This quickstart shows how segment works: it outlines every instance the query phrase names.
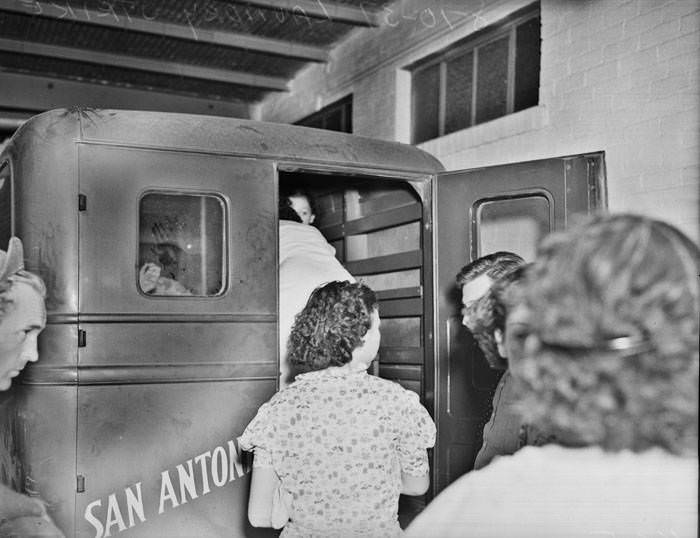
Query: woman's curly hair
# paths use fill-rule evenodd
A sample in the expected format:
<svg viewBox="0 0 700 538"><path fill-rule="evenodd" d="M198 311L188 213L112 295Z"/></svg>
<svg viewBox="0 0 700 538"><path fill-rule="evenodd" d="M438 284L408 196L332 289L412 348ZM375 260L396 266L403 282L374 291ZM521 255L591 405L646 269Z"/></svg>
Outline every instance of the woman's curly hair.
<svg viewBox="0 0 700 538"><path fill-rule="evenodd" d="M290 199L285 196L280 198L278 204L278 218L281 220L289 220L294 222L303 223L301 218L292 207Z"/></svg>
<svg viewBox="0 0 700 538"><path fill-rule="evenodd" d="M305 372L325 369L330 366L342 366L351 361L353 351L362 344L363 339L372 324L372 314L378 305L375 293L364 284L337 281L333 281L315 289L303 310L296 316L289 340L289 359L298 371Z"/></svg>
<svg viewBox="0 0 700 538"><path fill-rule="evenodd" d="M567 231L552 235L543 242L533 268L529 271L525 301L531 312L531 325L536 339L529 339L524 359L510 365L522 392L521 411L527 420L556 437L561 444L572 446L598 445L609 451L625 450L640 451L658 446L676 454L697 454L698 430L698 348L700 251L688 238L670 225L640 216L624 215L597 216Z"/></svg>

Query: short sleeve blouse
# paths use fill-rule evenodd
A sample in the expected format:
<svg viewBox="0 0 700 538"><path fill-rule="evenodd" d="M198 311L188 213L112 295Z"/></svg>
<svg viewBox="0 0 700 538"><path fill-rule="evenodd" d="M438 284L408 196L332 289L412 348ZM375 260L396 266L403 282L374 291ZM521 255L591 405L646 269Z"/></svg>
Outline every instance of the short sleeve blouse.
<svg viewBox="0 0 700 538"><path fill-rule="evenodd" d="M287 536L319 534L329 536L330 531L359 536L392 536L400 533L397 520L398 502L401 486L401 473L419 476L428 472L427 448L433 446L435 439L434 423L416 395L397 384L362 372L349 374L336 368L299 375L293 384L279 392L261 407L240 438L241 448L255 451L254 467L273 467L282 480L282 485L292 496L292 518L283 535Z"/></svg>

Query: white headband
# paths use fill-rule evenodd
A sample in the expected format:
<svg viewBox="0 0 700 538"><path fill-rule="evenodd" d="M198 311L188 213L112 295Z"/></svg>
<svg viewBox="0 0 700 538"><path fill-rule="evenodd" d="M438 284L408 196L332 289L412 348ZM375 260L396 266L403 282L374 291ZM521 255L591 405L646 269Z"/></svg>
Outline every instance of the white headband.
<svg viewBox="0 0 700 538"><path fill-rule="evenodd" d="M24 263L23 246L21 240L16 237L11 237L8 244L8 248L7 252L0 250L0 282L6 281L13 275L24 268Z"/></svg>

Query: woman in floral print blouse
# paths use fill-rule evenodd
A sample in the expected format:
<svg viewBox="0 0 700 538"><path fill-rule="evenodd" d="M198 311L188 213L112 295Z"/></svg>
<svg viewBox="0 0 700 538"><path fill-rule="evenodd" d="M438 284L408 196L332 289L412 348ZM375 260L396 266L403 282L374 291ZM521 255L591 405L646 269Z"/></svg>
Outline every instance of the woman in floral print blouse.
<svg viewBox="0 0 700 538"><path fill-rule="evenodd" d="M416 395L395 383L366 374L367 368L377 354L380 338L377 302L374 292L363 284L334 281L316 289L302 312L297 316L289 341L289 358L301 373L292 384L279 392L263 405L240 438L242 449L255 451L248 515L251 524L260 527L284 527L281 537L394 537L402 534L397 517L399 494L422 495L429 485L427 448L432 447L435 439L434 423Z"/></svg>

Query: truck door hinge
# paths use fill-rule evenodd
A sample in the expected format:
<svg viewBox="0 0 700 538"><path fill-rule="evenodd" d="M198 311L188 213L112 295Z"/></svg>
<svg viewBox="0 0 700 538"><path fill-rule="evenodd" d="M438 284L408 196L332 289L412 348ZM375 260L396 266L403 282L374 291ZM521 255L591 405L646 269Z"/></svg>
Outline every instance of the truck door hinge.
<svg viewBox="0 0 700 538"><path fill-rule="evenodd" d="M86 195L82 194L78 194L78 207L79 211L85 211L87 207L87 199Z"/></svg>
<svg viewBox="0 0 700 538"><path fill-rule="evenodd" d="M81 329L78 329L78 347L85 347L86 345L86 331Z"/></svg>
<svg viewBox="0 0 700 538"><path fill-rule="evenodd" d="M85 492L85 477L82 475L77 475L76 479L76 489L77 493L81 493Z"/></svg>

